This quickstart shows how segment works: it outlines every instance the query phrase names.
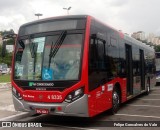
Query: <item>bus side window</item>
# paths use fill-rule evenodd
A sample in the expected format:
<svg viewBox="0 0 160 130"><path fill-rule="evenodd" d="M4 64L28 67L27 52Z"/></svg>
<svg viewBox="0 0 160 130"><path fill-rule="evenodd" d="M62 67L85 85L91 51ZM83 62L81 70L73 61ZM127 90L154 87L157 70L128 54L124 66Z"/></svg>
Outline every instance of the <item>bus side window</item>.
<svg viewBox="0 0 160 130"><path fill-rule="evenodd" d="M98 62L97 67L100 68L98 69L102 71L106 70L107 66L106 68L106 56L105 47L105 43L101 42L103 41L98 41L98 48L97 46L98 50L97 48L98 52Z"/></svg>
<svg viewBox="0 0 160 130"><path fill-rule="evenodd" d="M91 71L96 69L97 67L96 63L97 57L97 49L95 48L97 48L94 40L96 39L91 39L90 44L90 48L89 61L89 67Z"/></svg>
<svg viewBox="0 0 160 130"><path fill-rule="evenodd" d="M89 65L90 71L94 71L94 70L98 71L102 71L106 69L105 58L105 43L100 40L96 39L91 39L90 44L90 63Z"/></svg>

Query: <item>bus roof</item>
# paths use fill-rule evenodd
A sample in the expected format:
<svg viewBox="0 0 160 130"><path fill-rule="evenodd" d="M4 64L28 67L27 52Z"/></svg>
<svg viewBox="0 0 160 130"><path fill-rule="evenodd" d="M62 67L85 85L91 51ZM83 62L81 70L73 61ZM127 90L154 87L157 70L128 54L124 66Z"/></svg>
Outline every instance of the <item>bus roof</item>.
<svg viewBox="0 0 160 130"><path fill-rule="evenodd" d="M32 24L39 23L47 21L57 20L62 19L85 19L88 18L86 17L90 15L67 15L69 16L60 16L47 18L34 21L26 23L22 25L21 26L21 27L26 26Z"/></svg>
<svg viewBox="0 0 160 130"><path fill-rule="evenodd" d="M124 37L124 39L130 42L135 44L136 45L141 46L139 47L145 48L150 51L155 51L154 48L153 48L149 45L147 45L144 43L135 39L135 38L129 36L125 34Z"/></svg>
<svg viewBox="0 0 160 130"><path fill-rule="evenodd" d="M38 20L23 24L21 27L26 26L33 24L39 23L47 21L57 20L68 19L86 19L88 17L92 17L90 18L94 19L99 22L110 28L118 33L122 33L124 36L124 40L126 40L132 43L134 43L139 46L143 48L145 48L151 51L155 51L154 50L151 46L147 45L146 44L139 41L127 35L122 32L120 32L116 29L104 23L89 15L69 15L65 16L59 16L47 18Z"/></svg>

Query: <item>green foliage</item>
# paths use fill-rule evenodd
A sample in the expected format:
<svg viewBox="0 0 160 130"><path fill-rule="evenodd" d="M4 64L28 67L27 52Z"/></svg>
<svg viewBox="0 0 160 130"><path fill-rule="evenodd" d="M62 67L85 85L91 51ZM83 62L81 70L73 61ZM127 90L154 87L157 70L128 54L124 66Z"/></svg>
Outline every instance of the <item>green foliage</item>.
<svg viewBox="0 0 160 130"><path fill-rule="evenodd" d="M1 53L2 55L2 45L0 45L0 64L3 63L8 64L6 65L11 66L12 62L12 53L7 52L7 51L6 49L6 53L5 57L2 57ZM6 34L14 33L13 29L11 29L8 31L4 30L6 31L0 31L0 33L2 36ZM9 39L6 41L6 45L13 45L14 44L14 40L13 39Z"/></svg>
<svg viewBox="0 0 160 130"><path fill-rule="evenodd" d="M0 44L0 64L3 63L5 63L9 66L11 66L12 62L12 53L8 53L6 50L6 54L5 57L3 57L1 56L2 52L2 46Z"/></svg>
<svg viewBox="0 0 160 130"><path fill-rule="evenodd" d="M156 52L160 52L160 45L156 45L154 48Z"/></svg>
<svg viewBox="0 0 160 130"><path fill-rule="evenodd" d="M0 44L0 64L3 63L7 64L9 67L11 66L12 62L12 53L7 52L7 51L6 49L6 53L5 57L2 57L1 53L2 55L2 47ZM10 34L15 32L13 31L15 30L11 29L8 31L4 30L6 31L0 31L0 34L3 36L7 34ZM9 45L13 45L14 43L14 39L8 39L6 44Z"/></svg>
<svg viewBox="0 0 160 130"><path fill-rule="evenodd" d="M12 82L11 81L11 75L9 74L5 75L0 75L0 83Z"/></svg>
<svg viewBox="0 0 160 130"><path fill-rule="evenodd" d="M0 31L0 32L2 36L6 34L14 33L14 30L12 29L8 30L10 31L4 30L5 31Z"/></svg>

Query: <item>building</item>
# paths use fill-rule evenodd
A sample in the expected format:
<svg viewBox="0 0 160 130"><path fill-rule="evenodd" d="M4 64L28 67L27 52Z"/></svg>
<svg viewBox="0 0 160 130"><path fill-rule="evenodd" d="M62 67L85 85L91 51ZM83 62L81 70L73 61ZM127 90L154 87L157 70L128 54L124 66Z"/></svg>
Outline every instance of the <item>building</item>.
<svg viewBox="0 0 160 130"><path fill-rule="evenodd" d="M14 48L14 45L6 45L6 48L9 53L13 52ZM2 45L2 37L0 33L0 45Z"/></svg>
<svg viewBox="0 0 160 130"><path fill-rule="evenodd" d="M154 37L155 39L155 34L151 33L150 32L147 38L147 42L149 43L153 43Z"/></svg>
<svg viewBox="0 0 160 130"><path fill-rule="evenodd" d="M154 37L153 40L152 44L153 43L155 45L160 45L159 42L160 38L158 37Z"/></svg>
<svg viewBox="0 0 160 130"><path fill-rule="evenodd" d="M156 34L150 33L147 38L147 42L150 43L152 43L154 45L160 45L160 37L155 35Z"/></svg>
<svg viewBox="0 0 160 130"><path fill-rule="evenodd" d="M6 48L9 53L13 52L14 46L12 45L6 45Z"/></svg>
<svg viewBox="0 0 160 130"><path fill-rule="evenodd" d="M145 33L142 31L137 31L139 32L135 32L130 36L138 40L143 41L145 40Z"/></svg>

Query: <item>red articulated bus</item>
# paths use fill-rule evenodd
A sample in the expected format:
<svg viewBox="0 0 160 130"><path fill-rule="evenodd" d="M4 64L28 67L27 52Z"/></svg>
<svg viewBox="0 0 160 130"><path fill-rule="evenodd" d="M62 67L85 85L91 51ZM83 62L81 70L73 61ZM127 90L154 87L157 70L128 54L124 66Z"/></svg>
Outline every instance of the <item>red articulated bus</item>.
<svg viewBox="0 0 160 130"><path fill-rule="evenodd" d="M155 84L155 54L154 49L102 23L90 16L86 15L79 15L75 16L66 16L40 20L22 25L16 38L15 48L13 60L12 77L12 83L13 101L16 111L24 111L34 113L71 116L92 117L105 111L111 109L111 113L116 113L121 103L123 103L132 98L142 93L149 93L151 86Z"/></svg>

